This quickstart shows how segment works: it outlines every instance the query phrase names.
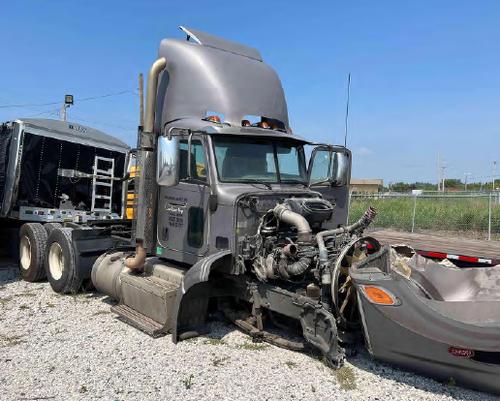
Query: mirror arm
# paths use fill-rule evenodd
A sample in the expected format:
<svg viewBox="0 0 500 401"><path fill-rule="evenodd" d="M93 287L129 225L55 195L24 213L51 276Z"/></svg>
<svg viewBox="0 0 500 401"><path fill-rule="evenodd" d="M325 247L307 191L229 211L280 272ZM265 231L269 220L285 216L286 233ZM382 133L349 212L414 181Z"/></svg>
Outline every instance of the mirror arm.
<svg viewBox="0 0 500 401"><path fill-rule="evenodd" d="M187 171L187 175L188 179L191 179L191 157L192 157L191 153L192 135L193 135L191 131L189 131L188 142L188 146Z"/></svg>

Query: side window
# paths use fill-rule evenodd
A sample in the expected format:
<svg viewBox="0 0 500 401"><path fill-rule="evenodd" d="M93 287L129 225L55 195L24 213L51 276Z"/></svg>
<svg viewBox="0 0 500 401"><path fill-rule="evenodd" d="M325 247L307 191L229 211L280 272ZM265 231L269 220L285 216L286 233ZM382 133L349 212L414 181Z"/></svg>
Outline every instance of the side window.
<svg viewBox="0 0 500 401"><path fill-rule="evenodd" d="M198 181L207 181L207 167L204 148L200 140L191 140L191 166L188 167L188 141L183 139L180 143L180 172L179 176L180 180L186 180L189 176L188 171L190 171L191 178Z"/></svg>
<svg viewBox="0 0 500 401"><path fill-rule="evenodd" d="M313 183L324 181L328 179L330 175L330 150L317 150L313 155L310 178L310 182Z"/></svg>

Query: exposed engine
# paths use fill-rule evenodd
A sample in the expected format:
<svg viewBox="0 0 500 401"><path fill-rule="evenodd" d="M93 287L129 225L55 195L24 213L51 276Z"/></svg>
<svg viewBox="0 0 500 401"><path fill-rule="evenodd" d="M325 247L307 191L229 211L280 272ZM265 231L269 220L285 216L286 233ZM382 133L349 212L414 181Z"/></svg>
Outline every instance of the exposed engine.
<svg viewBox="0 0 500 401"><path fill-rule="evenodd" d="M344 226L329 230L322 229L323 223L329 220L334 212L334 206L326 200L317 197L311 198L296 198L292 197L283 201L261 215L256 234L246 236L240 241L241 257L245 263L261 282L281 280L287 282L305 295L331 303L332 268L343 249L369 225L376 215L375 210L370 207L358 222L348 226Z"/></svg>

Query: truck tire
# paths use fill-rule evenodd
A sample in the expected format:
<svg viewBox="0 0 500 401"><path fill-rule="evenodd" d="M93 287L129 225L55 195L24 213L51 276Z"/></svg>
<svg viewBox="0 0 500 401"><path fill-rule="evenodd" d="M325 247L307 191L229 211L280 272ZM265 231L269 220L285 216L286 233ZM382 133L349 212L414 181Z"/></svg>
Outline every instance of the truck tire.
<svg viewBox="0 0 500 401"><path fill-rule="evenodd" d="M19 234L19 265L21 278L26 281L31 282L36 282L46 278L44 265L47 240L47 234L41 223L27 223L22 225Z"/></svg>
<svg viewBox="0 0 500 401"><path fill-rule="evenodd" d="M74 250L72 244L72 228L59 228L52 231L47 241L47 248L45 264L46 272L48 280L52 288L55 292L65 294L72 293L76 293L81 289L82 283L82 279L78 277L76 266L76 262Z"/></svg>
<svg viewBox="0 0 500 401"><path fill-rule="evenodd" d="M57 223L47 223L43 225L43 226L47 233L47 236L51 236L50 235L55 229L62 228L62 224L55 222Z"/></svg>

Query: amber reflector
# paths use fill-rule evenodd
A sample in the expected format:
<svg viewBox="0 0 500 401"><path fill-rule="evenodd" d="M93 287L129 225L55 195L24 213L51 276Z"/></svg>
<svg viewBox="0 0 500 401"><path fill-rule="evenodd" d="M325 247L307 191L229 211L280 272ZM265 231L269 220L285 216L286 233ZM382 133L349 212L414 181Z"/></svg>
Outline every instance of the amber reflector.
<svg viewBox="0 0 500 401"><path fill-rule="evenodd" d="M388 305L393 305L396 303L394 297L383 289L379 287L371 286L364 286L363 289L366 295L370 301L377 304Z"/></svg>
<svg viewBox="0 0 500 401"><path fill-rule="evenodd" d="M258 123L258 126L261 128L268 129L270 128L270 124L269 123L265 121L262 121Z"/></svg>
<svg viewBox="0 0 500 401"><path fill-rule="evenodd" d="M208 116L204 119L206 120L214 123L220 123L221 121L219 116L213 115L215 116Z"/></svg>

